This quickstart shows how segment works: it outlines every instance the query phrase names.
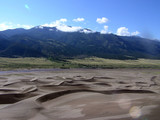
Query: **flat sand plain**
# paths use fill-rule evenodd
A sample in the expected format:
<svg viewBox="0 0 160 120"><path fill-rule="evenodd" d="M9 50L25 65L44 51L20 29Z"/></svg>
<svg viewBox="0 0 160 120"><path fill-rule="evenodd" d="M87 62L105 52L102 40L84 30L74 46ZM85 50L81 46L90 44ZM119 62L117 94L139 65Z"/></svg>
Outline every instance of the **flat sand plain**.
<svg viewBox="0 0 160 120"><path fill-rule="evenodd" d="M160 70L156 69L64 69L66 70L58 69L51 70L12 71L4 72L0 72L0 120L160 120Z"/></svg>

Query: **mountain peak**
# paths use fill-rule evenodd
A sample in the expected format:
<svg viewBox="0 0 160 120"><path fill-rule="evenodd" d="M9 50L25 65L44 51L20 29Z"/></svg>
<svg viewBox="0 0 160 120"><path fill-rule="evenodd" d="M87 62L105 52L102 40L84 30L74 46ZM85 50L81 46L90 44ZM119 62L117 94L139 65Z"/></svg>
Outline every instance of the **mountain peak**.
<svg viewBox="0 0 160 120"><path fill-rule="evenodd" d="M55 27L49 27L41 25L31 28L33 30L41 30L54 31L60 31Z"/></svg>
<svg viewBox="0 0 160 120"><path fill-rule="evenodd" d="M21 29L9 30L0 32L0 35L5 35L1 37L0 38L1 42L0 47L1 48L0 52L0 56L4 56L11 57L19 55L17 56L31 56L29 57L37 56L46 57L50 56L55 57L71 57L84 55L87 56L93 56L109 58L124 59L129 57L126 56L131 56L128 58L156 58L160 59L160 54L159 56L160 50L160 42L142 38L138 37L124 36L119 36L112 34L105 34L105 35L98 32L98 33L86 28L67 26L48 27L46 26L37 26L27 30L23 29ZM87 33L91 33L92 34L87 34ZM9 42L4 42L4 41L8 41ZM2 39L5 38L7 39Z"/></svg>
<svg viewBox="0 0 160 120"><path fill-rule="evenodd" d="M38 25L40 26L37 26L30 29L38 29L43 30L54 31L69 32L73 32L88 33L94 33L91 29L78 27L65 25L61 25L52 27L53 26L49 27L51 26Z"/></svg>

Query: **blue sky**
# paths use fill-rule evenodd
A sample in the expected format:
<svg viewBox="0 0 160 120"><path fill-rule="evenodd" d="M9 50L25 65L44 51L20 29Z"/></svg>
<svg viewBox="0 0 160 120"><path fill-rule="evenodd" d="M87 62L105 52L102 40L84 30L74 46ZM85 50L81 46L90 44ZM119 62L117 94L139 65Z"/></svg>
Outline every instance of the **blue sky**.
<svg viewBox="0 0 160 120"><path fill-rule="evenodd" d="M159 15L160 7L160 0L0 0L0 30L3 30L11 28L16 28L21 27L28 28L39 25L54 26L58 25L60 29L69 30L65 25L73 26L74 30L81 28L89 28L94 31L98 31L104 34L107 33L112 33L120 35L139 35L143 37L146 37L154 39L160 39L160 34L159 30L160 24L160 13Z"/></svg>

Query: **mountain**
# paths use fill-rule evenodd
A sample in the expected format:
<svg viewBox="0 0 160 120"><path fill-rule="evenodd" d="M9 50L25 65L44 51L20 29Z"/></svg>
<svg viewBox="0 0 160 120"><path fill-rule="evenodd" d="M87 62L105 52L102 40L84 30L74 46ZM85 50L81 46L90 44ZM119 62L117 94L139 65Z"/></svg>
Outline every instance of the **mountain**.
<svg viewBox="0 0 160 120"><path fill-rule="evenodd" d="M6 37L10 37L16 35L17 34L21 34L27 32L27 30L23 28L18 28L16 29L9 29L1 32L1 34L5 35Z"/></svg>
<svg viewBox="0 0 160 120"><path fill-rule="evenodd" d="M27 30L19 28L20 29L15 29L3 31L0 32L0 56L3 57L44 57L65 58L69 58L86 56L86 57L90 56L94 56L106 58L123 59L130 59L145 58L160 59L160 41L152 40L135 36L119 36L112 34L101 34L98 32L94 32L89 29L82 29L75 32L64 32L59 30L55 27L54 27L37 26Z"/></svg>

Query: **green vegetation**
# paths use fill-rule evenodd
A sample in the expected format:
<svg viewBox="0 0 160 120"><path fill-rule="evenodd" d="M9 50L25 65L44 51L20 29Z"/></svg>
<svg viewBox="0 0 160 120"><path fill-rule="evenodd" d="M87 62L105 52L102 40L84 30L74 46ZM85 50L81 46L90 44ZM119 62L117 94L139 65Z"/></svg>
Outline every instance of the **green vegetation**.
<svg viewBox="0 0 160 120"><path fill-rule="evenodd" d="M40 68L48 68L57 67L58 65L59 64L50 61L44 58L0 58L0 69L3 70L18 69L25 69Z"/></svg>
<svg viewBox="0 0 160 120"><path fill-rule="evenodd" d="M64 69L69 68L111 68L109 69L118 68L160 68L160 60L143 59L133 60L123 60L107 59L94 57L79 59L74 59L58 60L42 58L34 58L30 57L24 58L2 58L1 56L0 61L0 70L5 70L22 69L26 69L45 68L60 68Z"/></svg>
<svg viewBox="0 0 160 120"><path fill-rule="evenodd" d="M90 58L81 59L77 59L69 60L67 60L71 62L69 63L76 64L79 66L85 66L91 68L160 68L160 60L145 59L131 60L123 60L107 59L94 57L90 57Z"/></svg>

